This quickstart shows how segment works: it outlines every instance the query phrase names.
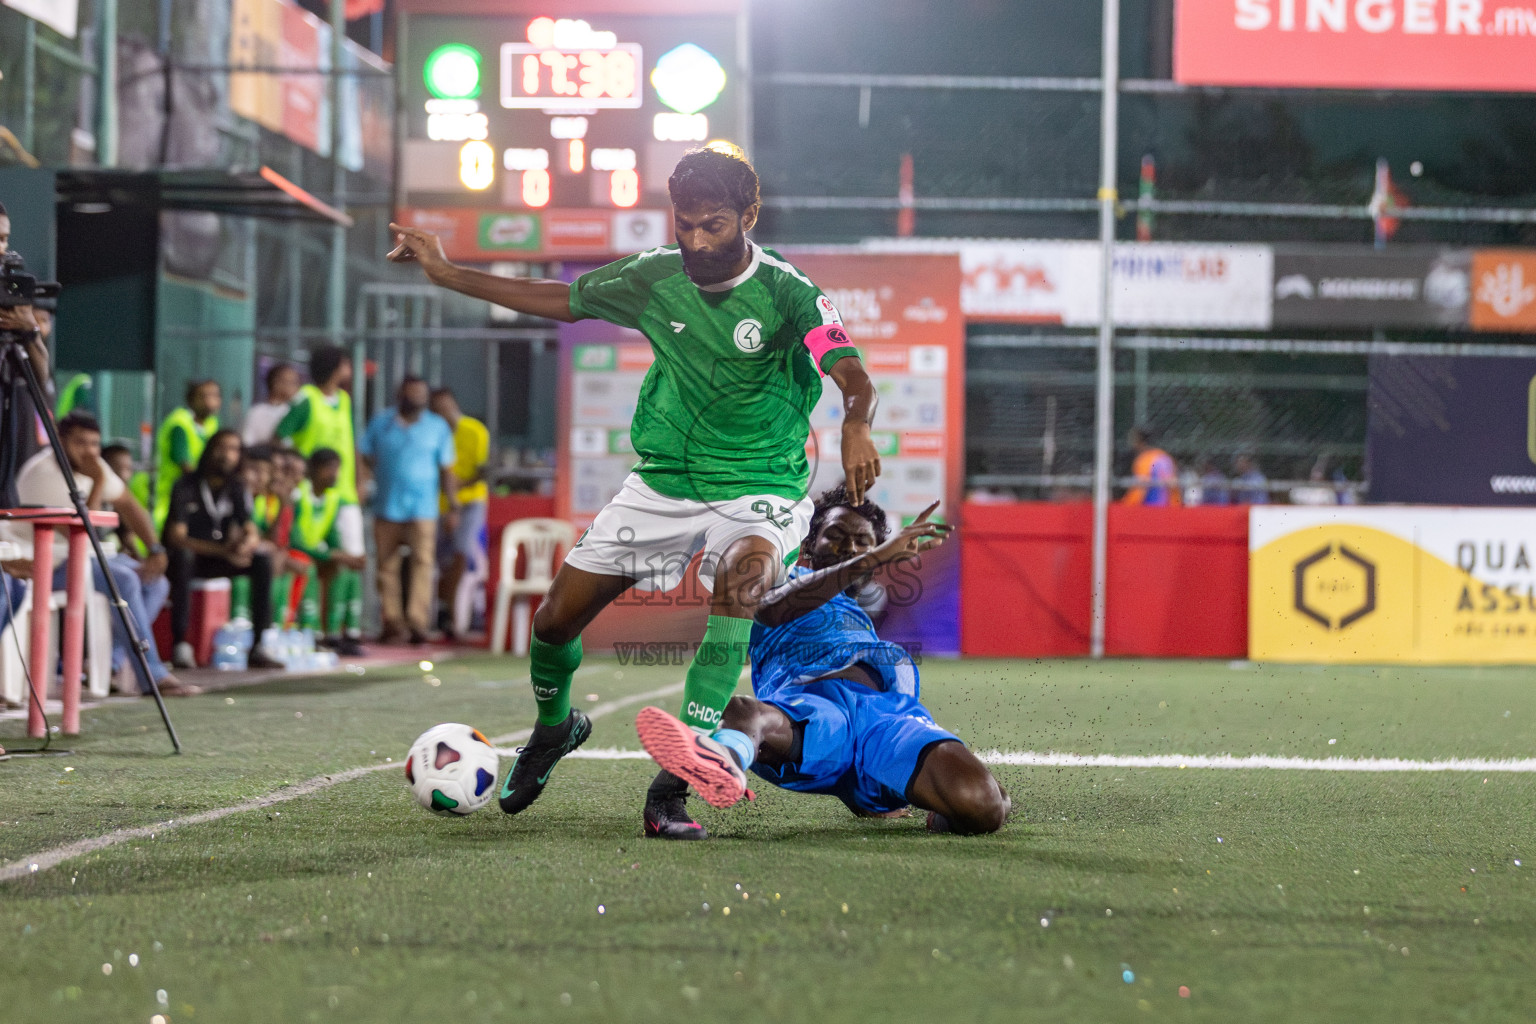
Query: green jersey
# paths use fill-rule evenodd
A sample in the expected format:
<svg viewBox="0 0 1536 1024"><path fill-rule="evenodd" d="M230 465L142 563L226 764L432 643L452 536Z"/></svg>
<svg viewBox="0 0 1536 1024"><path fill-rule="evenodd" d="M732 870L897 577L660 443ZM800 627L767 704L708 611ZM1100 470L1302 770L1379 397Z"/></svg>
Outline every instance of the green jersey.
<svg viewBox="0 0 1536 1024"><path fill-rule="evenodd" d="M859 354L851 342L826 350L817 366L803 338L815 328L840 324L836 308L803 273L772 251L753 245L750 265L743 274L719 285L697 286L685 274L676 244L633 255L579 277L570 288L570 310L577 319L596 318L641 331L651 343L655 359L644 380L631 424L631 442L640 459L635 468L648 485L667 497L719 502L753 494L771 494L797 501L805 496L811 472L805 451L810 415L823 393L820 377L838 359Z"/></svg>

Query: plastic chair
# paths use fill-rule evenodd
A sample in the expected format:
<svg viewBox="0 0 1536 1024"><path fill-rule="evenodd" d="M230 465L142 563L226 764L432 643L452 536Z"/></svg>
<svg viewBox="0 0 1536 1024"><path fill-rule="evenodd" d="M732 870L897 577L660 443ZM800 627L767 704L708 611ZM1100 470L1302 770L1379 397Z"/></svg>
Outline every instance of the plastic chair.
<svg viewBox="0 0 1536 1024"><path fill-rule="evenodd" d="M558 566L559 554L575 545L576 531L568 521L550 518L527 518L508 523L501 534L500 573L494 608L494 622L491 634L492 653L505 653L509 612L511 612L513 653L517 656L526 656L530 645L531 629L530 597L547 595ZM524 550L525 577L514 578L519 547Z"/></svg>
<svg viewBox="0 0 1536 1024"><path fill-rule="evenodd" d="M25 703L29 654L20 639L30 635L30 621L32 610L32 591L30 587L0 637L0 697L13 704ZM99 698L109 696L112 678L111 606L105 595L93 591L87 603L86 616L86 676L88 688L92 695ZM57 665L61 628L50 631L48 662ZM63 611L68 596L60 590L50 594L50 613ZM51 692L56 689L51 674L46 689Z"/></svg>
<svg viewBox="0 0 1536 1024"><path fill-rule="evenodd" d="M26 638L30 637L31 590L29 586L24 597L16 606L11 620L0 633L0 698L12 705L24 704L26 681Z"/></svg>
<svg viewBox="0 0 1536 1024"><path fill-rule="evenodd" d="M462 637L470 630L479 603L479 611L483 612L484 589L488 578L488 564L486 528L482 525L479 534L475 555L468 563L455 591L452 608L452 623L456 635Z"/></svg>
<svg viewBox="0 0 1536 1024"><path fill-rule="evenodd" d="M86 606L85 671L88 691L95 697L103 698L111 694L112 666L111 606L108 597L93 588ZM57 664L59 643L63 630L61 622L57 628L50 631L49 664ZM61 613L66 606L67 593L55 590L50 596L50 610ZM50 685L50 692L55 688Z"/></svg>

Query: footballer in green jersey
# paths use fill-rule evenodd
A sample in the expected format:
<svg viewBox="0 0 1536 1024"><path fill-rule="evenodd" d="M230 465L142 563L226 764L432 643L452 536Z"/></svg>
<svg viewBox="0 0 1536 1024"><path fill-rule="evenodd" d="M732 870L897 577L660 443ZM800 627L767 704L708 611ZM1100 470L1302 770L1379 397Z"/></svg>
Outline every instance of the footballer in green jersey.
<svg viewBox="0 0 1536 1024"><path fill-rule="evenodd" d="M433 283L528 314L566 322L594 317L643 332L656 357L642 385L630 428L638 461L624 485L570 552L534 618L530 673L539 711L537 725L499 791L501 808L515 814L537 799L559 759L582 744L592 729L586 716L569 705L571 678L582 657L580 634L602 609L630 588L667 591L679 583L693 555L704 552L699 578L713 592L705 634L686 675L681 718L703 734L716 730L746 661L750 630L758 605L795 559L813 508L806 494L811 471L805 452L811 414L828 375L843 393L841 459L850 498L861 501L881 470L870 433L876 392L832 302L796 267L747 238L761 208L757 173L739 152L703 148L684 155L668 182L677 241L600 268L571 282L493 276L448 262L437 237L421 229L391 224L402 240L388 257L395 262L418 262ZM648 790L644 813L646 836L679 839L706 837L686 809L687 783L663 771Z"/></svg>

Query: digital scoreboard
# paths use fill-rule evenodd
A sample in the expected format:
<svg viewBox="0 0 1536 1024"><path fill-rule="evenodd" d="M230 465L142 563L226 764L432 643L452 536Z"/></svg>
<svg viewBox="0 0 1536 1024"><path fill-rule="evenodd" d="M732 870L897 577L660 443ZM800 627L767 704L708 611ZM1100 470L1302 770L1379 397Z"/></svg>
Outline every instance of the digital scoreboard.
<svg viewBox="0 0 1536 1024"><path fill-rule="evenodd" d="M732 3L691 3L687 14L667 14L665 4L645 6L598 3L596 12L557 10L492 16L429 13L412 3L404 19L399 64L402 104L397 219L439 233L450 259L470 262L610 257L673 241L666 182L675 164L690 147L745 145L747 90L739 69L740 12Z"/></svg>

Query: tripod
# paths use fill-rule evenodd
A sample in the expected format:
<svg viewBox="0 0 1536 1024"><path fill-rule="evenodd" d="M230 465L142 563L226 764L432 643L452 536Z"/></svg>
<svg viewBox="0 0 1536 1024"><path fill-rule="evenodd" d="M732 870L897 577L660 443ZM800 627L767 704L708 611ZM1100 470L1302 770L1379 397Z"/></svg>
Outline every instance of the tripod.
<svg viewBox="0 0 1536 1024"><path fill-rule="evenodd" d="M52 453L69 493L76 514L83 525L107 588L109 600L130 640L129 646L139 683L148 685L176 754L182 753L181 745L156 681L151 674L146 655L148 641L138 635L135 623L108 567L108 560L65 452L48 402L23 343L25 336L8 331L0 331L0 362L12 369L25 383L39 419L43 423ZM79 685L79 680L65 679L64 686ZM41 667L34 665L31 672L38 673ZM46 614L46 610L35 610L33 614ZM34 688L33 700L41 699Z"/></svg>

